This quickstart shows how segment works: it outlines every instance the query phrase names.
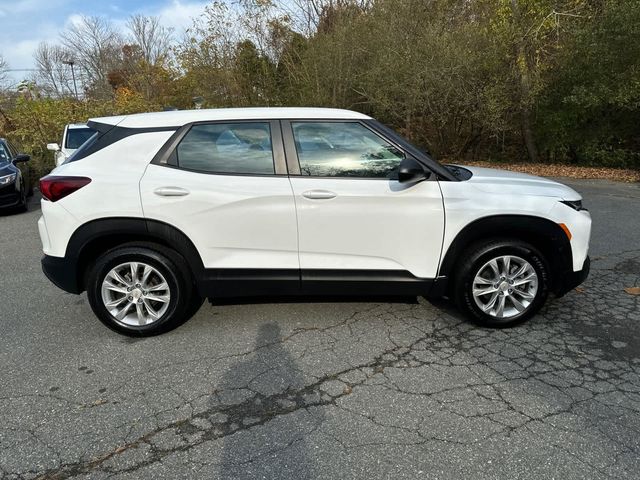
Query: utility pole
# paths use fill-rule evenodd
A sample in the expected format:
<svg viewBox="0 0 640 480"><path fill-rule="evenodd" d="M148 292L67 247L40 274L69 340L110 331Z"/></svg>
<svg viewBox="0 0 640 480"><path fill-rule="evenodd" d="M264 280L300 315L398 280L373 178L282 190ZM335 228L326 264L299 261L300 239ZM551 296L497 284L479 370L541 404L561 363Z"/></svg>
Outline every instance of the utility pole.
<svg viewBox="0 0 640 480"><path fill-rule="evenodd" d="M78 100L78 94L75 76L74 69L74 65L75 63L73 59L68 59L70 60L63 61L62 63L70 66L71 68L73 82L76 100Z"/></svg>

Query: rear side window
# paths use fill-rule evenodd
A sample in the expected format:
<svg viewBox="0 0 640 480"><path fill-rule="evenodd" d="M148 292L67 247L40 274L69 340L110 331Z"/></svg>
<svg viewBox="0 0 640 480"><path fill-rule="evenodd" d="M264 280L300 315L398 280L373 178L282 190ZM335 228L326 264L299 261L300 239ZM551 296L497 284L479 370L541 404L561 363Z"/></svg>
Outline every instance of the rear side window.
<svg viewBox="0 0 640 480"><path fill-rule="evenodd" d="M210 173L241 174L254 174L259 175L275 173L272 150L270 125L266 122L250 123L222 123L193 125L180 142L175 151L175 161L180 168Z"/></svg>

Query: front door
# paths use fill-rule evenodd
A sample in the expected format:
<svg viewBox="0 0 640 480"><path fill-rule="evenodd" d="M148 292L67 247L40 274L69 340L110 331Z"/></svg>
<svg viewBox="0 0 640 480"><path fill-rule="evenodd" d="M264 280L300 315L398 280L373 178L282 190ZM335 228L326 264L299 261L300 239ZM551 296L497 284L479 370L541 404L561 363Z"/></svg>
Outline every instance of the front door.
<svg viewBox="0 0 640 480"><path fill-rule="evenodd" d="M283 123L287 145L288 162L294 154L299 163L289 170L299 170L299 175L290 175L297 211L300 265L303 280L338 279L347 280L371 277L378 279L405 279L409 276L430 279L436 277L443 239L444 225L443 201L438 183L434 178L414 184L400 184L397 179L397 169L405 154L400 148L385 139L360 122L328 121L292 121Z"/></svg>

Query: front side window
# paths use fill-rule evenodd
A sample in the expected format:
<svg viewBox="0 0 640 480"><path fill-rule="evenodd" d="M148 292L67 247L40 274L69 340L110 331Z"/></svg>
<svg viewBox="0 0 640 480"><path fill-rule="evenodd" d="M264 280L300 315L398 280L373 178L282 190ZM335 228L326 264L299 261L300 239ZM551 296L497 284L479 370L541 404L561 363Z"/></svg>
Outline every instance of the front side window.
<svg viewBox="0 0 640 480"><path fill-rule="evenodd" d="M404 154L400 150L377 135L361 124L353 122L291 122L302 175L329 177L385 178L392 179L396 177L399 164L404 158Z"/></svg>
<svg viewBox="0 0 640 480"><path fill-rule="evenodd" d="M254 123L222 123L194 125L183 138L177 147L175 152L177 165L181 168L211 173L242 174L274 174L274 165L271 142L270 124L264 121Z"/></svg>

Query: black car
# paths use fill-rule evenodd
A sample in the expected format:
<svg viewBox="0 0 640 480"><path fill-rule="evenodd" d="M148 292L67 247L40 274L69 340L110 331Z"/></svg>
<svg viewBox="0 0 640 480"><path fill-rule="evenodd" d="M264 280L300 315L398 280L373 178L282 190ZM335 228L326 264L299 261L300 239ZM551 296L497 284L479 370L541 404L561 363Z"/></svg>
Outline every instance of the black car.
<svg viewBox="0 0 640 480"><path fill-rule="evenodd" d="M20 154L13 144L4 139L0 138L0 209L13 208L27 210L27 199L33 192L30 179L29 168L26 162L30 161L30 156L25 154Z"/></svg>

